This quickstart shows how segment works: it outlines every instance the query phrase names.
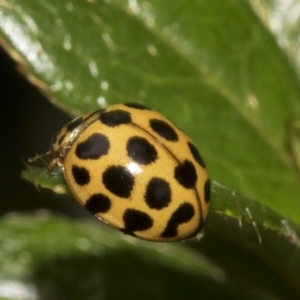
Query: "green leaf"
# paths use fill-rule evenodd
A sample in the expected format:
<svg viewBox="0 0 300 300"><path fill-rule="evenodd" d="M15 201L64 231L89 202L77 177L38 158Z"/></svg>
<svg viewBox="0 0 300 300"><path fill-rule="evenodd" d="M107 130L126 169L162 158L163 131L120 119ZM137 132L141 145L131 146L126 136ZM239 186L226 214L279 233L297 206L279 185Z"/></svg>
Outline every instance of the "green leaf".
<svg viewBox="0 0 300 300"><path fill-rule="evenodd" d="M299 224L299 182L294 173L293 159L286 147L286 121L299 120L300 104L299 98L300 92L297 77L271 35L263 27L246 2L227 0L220 5L219 1L153 1L149 2L112 0L102 1L73 1L63 2L14 0L0 3L0 32L2 43L9 53L21 63L23 71L59 106L70 112L85 113L107 104L128 101L141 101L167 115L193 138L205 158L213 179L267 205L284 216ZM288 204L281 199L288 199Z"/></svg>
<svg viewBox="0 0 300 300"><path fill-rule="evenodd" d="M288 56L299 75L299 70L300 63L299 58L299 45L300 23L300 11L298 7L299 4L297 0L284 1L276 0L261 0L257 1L251 1L250 4L253 8L259 17L266 26L272 33L276 39L278 44L285 52Z"/></svg>
<svg viewBox="0 0 300 300"><path fill-rule="evenodd" d="M37 258L41 257L38 267L25 274L35 274L33 286L38 286L43 299L53 299L63 291L72 295L75 281L63 278L65 268L73 276L99 279L99 270L108 270L110 287L121 287L110 299L117 299L121 293L126 300L128 283L132 279L135 287L141 285L149 297L180 298L190 295L189 299L207 298L252 299L299 299L299 221L299 135L300 93L298 76L296 72L296 54L292 66L278 44L279 36L273 36L257 16L248 2L235 0L155 1L123 0L87 1L71 0L67 2L54 1L0 0L0 43L19 64L22 72L55 104L71 114L83 114L114 103L132 101L142 102L166 115L188 134L195 141L208 166L213 180L222 184L214 183L212 190L212 210L206 228L206 235L201 243L188 242L176 252L178 245L151 244L129 238L124 240L132 246L123 258L123 242L117 234L114 253L99 262L98 252L90 259L73 258L73 240L69 244L64 232L76 240L81 236L80 224L70 226L59 222L42 223L34 218L28 219L29 228L24 228L24 221L19 222L24 234L48 224L55 244L62 245L57 259L37 255L52 247L42 243L47 231L32 240L38 241L31 248ZM37 185L63 193L67 191L62 176L50 176L45 168L30 166L23 172L23 177ZM171 258L172 272L159 268L151 269L154 259L142 255L149 248L167 253ZM100 246L110 240L111 233L102 236L97 230L96 236L101 236ZM18 227L8 233L21 240ZM56 278L53 274L63 274L56 284L52 285ZM139 300L143 292L132 289ZM52 294L44 287L50 282ZM94 238L84 230L88 241ZM173 264L184 264L174 270ZM204 253L208 260L199 253ZM72 282L71 290L68 280Z"/></svg>
<svg viewBox="0 0 300 300"><path fill-rule="evenodd" d="M248 262L242 254L243 250L238 247L231 247L230 253L236 250L235 266L227 266L211 261L219 251L218 247L213 248L213 231L210 235L210 242L205 242L207 254L203 255L198 251L197 247L203 248L204 243L196 242L187 244L173 243L151 243L131 238L93 223L85 223L52 218L43 213L34 217L12 217L2 220L0 224L0 247L1 251L0 274L1 281L0 288L0 297L4 295L4 291L10 291L10 299L98 299L104 297L108 299L172 299L182 299L188 295L188 299L269 299L273 296L296 299L297 292L290 284L283 282L274 287L260 284L261 278L252 278L252 269L264 274L269 283L277 283L283 275L262 265L259 258L254 258ZM235 284L235 267L240 262L247 268L251 262L250 270L240 276L239 285ZM223 256L229 253L223 241ZM16 291L15 286L19 287L17 295Z"/></svg>
<svg viewBox="0 0 300 300"><path fill-rule="evenodd" d="M24 170L21 174L23 178L36 185L38 188L41 187L49 189L58 194L66 194L70 193L70 192L65 182L61 173L51 174L50 174L48 170L45 166L43 167L39 167L33 166L29 164L26 164L26 170Z"/></svg>
<svg viewBox="0 0 300 300"><path fill-rule="evenodd" d="M0 293L1 297L1 288L12 283L23 285L25 290L33 296L29 299L97 299L106 295L106 299L117 299L121 294L123 299L152 299L156 296L160 299L165 299L164 295L168 294L176 299L181 299L179 293L183 295L191 289L195 296L199 293L197 279L214 285L226 281L221 271L198 254L187 249L165 245L162 248L150 243L145 243L121 236L112 230L105 230L92 224L75 222L50 218L42 214L35 217L14 217L1 221L0 240L1 257L6 259L1 259L0 278L1 278ZM182 281L183 287L174 288L177 281ZM187 260L178 261L177 256L185 256ZM130 275L131 281L124 285L124 280ZM148 290L147 295L143 295L144 289ZM229 289L224 285L224 289L231 293ZM207 287L207 294L214 294L209 291Z"/></svg>
<svg viewBox="0 0 300 300"><path fill-rule="evenodd" d="M300 242L299 238L300 234L300 226L296 225L291 222L259 202L242 196L238 194L234 191L222 186L216 182L212 182L212 188L211 211L215 212L221 216L224 215L238 220L239 226L244 222L253 223L257 235L257 239L261 244L262 240L260 233L256 227L258 225L266 230L269 230L271 235L277 238L279 234L283 239L287 239L294 244L300 249ZM66 194L70 192L65 182L64 182L62 174L50 175L46 168L29 166L22 174L25 179L39 186L50 189L54 192L60 194ZM230 232L233 226L228 224L228 227L225 223L222 227L222 231L226 231ZM248 231L244 231L244 237L248 236Z"/></svg>

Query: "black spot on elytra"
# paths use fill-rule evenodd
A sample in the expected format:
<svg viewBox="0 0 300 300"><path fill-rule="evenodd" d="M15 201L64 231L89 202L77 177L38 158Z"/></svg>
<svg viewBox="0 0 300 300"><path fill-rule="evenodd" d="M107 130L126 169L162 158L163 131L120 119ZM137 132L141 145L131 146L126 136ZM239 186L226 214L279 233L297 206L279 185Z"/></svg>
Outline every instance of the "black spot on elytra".
<svg viewBox="0 0 300 300"><path fill-rule="evenodd" d="M190 221L193 217L195 213L193 206L189 203L182 203L176 210L172 215L168 222L166 227L164 231L161 235L161 237L168 238L172 238L177 236L177 229L179 225Z"/></svg>
<svg viewBox="0 0 300 300"><path fill-rule="evenodd" d="M143 110L151 110L151 109L144 105L139 103L129 102L131 103L124 103L125 106L132 108Z"/></svg>
<svg viewBox="0 0 300 300"><path fill-rule="evenodd" d="M90 181L90 175L88 171L88 170L83 167L79 167L75 165L73 165L72 168L72 174L75 181L78 185L83 186L89 183Z"/></svg>
<svg viewBox="0 0 300 300"><path fill-rule="evenodd" d="M146 192L144 197L147 204L150 208L159 210L163 208L167 207L171 200L171 189L169 183L165 180L164 179L155 177L151 179L147 185Z"/></svg>
<svg viewBox="0 0 300 300"><path fill-rule="evenodd" d="M68 132L72 132L75 128L82 124L83 120L82 117L77 117L66 125L66 129Z"/></svg>
<svg viewBox="0 0 300 300"><path fill-rule="evenodd" d="M179 184L186 188L192 188L194 187L197 180L197 177L196 170L192 162L185 160L184 162L175 168L175 177Z"/></svg>
<svg viewBox="0 0 300 300"><path fill-rule="evenodd" d="M210 181L208 178L207 180L204 187L204 199L207 204L210 200L210 194L211 188Z"/></svg>
<svg viewBox="0 0 300 300"><path fill-rule="evenodd" d="M140 137L134 136L129 139L126 146L128 156L134 161L141 164L149 164L155 162L155 161L157 157L157 152L155 148L152 144L148 142L148 140L142 137Z"/></svg>
<svg viewBox="0 0 300 300"><path fill-rule="evenodd" d="M81 159L98 159L102 156L107 154L110 146L108 138L104 135L99 133L95 133L91 135L86 139L86 140L78 144L75 151L77 157Z"/></svg>
<svg viewBox="0 0 300 300"><path fill-rule="evenodd" d="M198 150L194 144L190 142L188 142L188 145L191 152L194 158L199 164L201 167L206 168L204 161L201 156Z"/></svg>
<svg viewBox="0 0 300 300"><path fill-rule="evenodd" d="M132 209L127 209L124 214L123 217L124 224L125 228L124 227L123 231L128 233L136 231L143 231L149 229L153 226L153 220L149 215L144 212L138 210Z"/></svg>
<svg viewBox="0 0 300 300"><path fill-rule="evenodd" d="M128 198L130 195L134 185L134 176L125 167L121 166L109 166L104 172L102 176L102 181L105 186L110 192L119 197L126 198Z"/></svg>
<svg viewBox="0 0 300 300"><path fill-rule="evenodd" d="M178 136L173 127L166 122L162 120L156 119L151 119L150 121L150 125L153 130L154 131L160 136L169 141L173 141L174 142L178 140Z"/></svg>
<svg viewBox="0 0 300 300"><path fill-rule="evenodd" d="M102 123L110 127L114 127L123 124L127 124L131 122L131 118L130 113L122 110L113 110L111 111L105 112L100 115L99 118Z"/></svg>
<svg viewBox="0 0 300 300"><path fill-rule="evenodd" d="M94 194L86 201L85 206L86 209L93 214L101 213L105 213L106 212L110 209L111 205L111 200L105 195L100 193L98 194Z"/></svg>

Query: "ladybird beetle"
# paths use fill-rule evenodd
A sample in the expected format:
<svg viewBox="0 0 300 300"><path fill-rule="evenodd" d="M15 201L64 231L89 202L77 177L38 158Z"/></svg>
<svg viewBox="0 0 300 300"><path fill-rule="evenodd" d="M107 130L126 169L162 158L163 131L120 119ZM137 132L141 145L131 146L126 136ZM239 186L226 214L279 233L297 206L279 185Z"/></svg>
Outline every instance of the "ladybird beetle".
<svg viewBox="0 0 300 300"><path fill-rule="evenodd" d="M157 112L137 103L126 103L111 106L77 118L72 121L62 128L55 138L51 150L47 153L51 154L51 160L48 167L51 173L56 165L62 170L66 183L78 202L103 222L123 232L144 240L165 242L182 240L199 234L205 223L209 211L210 189L210 180L204 161L195 146L189 138L166 118Z"/></svg>

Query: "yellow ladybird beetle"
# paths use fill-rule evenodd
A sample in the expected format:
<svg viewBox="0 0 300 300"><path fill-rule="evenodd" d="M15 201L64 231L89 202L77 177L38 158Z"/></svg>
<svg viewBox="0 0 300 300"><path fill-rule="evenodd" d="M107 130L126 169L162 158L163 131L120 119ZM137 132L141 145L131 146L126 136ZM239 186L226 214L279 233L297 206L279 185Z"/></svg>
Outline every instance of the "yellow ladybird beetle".
<svg viewBox="0 0 300 300"><path fill-rule="evenodd" d="M77 118L66 125L58 133L49 152L51 159L48 167L51 173L56 166L60 168L67 184L77 201L103 222L123 232L144 240L166 242L183 240L198 235L205 224L209 209L210 191L210 180L204 161L192 141L180 130L165 117L141 104L135 103L126 103L111 106Z"/></svg>

